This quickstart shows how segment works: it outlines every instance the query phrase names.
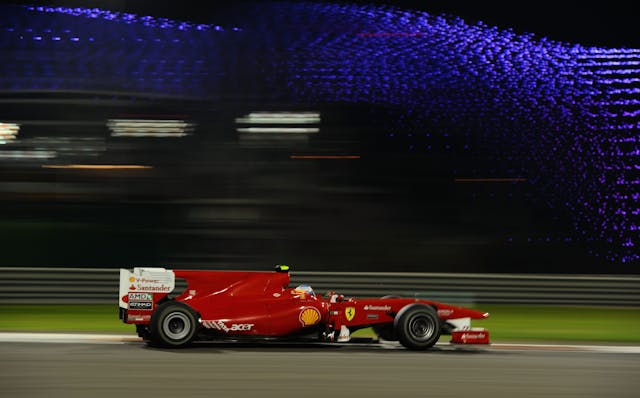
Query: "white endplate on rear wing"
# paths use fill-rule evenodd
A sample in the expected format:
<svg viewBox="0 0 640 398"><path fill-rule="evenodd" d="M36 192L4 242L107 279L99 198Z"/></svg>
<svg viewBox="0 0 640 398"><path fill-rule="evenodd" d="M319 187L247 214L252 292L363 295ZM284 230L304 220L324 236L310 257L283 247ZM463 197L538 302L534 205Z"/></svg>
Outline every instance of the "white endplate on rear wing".
<svg viewBox="0 0 640 398"><path fill-rule="evenodd" d="M133 273L127 269L120 269L119 294L119 306L126 309L129 305L122 299L130 293L169 293L173 291L175 286L175 276L173 271L162 268L143 268L133 268Z"/></svg>

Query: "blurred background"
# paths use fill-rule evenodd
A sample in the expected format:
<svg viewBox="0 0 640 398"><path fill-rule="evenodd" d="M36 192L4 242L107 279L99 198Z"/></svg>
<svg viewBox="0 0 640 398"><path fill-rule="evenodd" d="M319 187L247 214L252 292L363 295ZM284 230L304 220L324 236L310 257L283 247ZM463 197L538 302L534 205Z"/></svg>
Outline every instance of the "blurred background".
<svg viewBox="0 0 640 398"><path fill-rule="evenodd" d="M631 13L614 6L605 9L583 4L557 9L551 1L529 5L451 1L419 2L236 2L231 6L182 2L98 1L6 2L0 6L0 243L3 267L105 267L162 266L172 268L266 269L283 262L300 271L383 271L638 274L637 191L637 81L640 39L632 30ZM612 83L601 78L613 75L627 79Z"/></svg>

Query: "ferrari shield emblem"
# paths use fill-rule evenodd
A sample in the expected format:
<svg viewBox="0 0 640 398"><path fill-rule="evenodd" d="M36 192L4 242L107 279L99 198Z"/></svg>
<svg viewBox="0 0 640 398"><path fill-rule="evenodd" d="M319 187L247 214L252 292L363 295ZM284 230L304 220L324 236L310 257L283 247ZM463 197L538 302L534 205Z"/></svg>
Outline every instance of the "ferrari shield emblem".
<svg viewBox="0 0 640 398"><path fill-rule="evenodd" d="M354 318L355 314L355 307L346 307L345 310L345 316L347 320L347 321L351 321Z"/></svg>

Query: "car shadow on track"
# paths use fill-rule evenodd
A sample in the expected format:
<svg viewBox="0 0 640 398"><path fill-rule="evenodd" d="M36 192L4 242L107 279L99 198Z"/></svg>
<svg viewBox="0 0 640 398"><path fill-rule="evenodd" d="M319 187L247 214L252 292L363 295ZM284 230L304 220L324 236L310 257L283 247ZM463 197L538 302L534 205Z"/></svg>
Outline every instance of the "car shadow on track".
<svg viewBox="0 0 640 398"><path fill-rule="evenodd" d="M338 343L311 341L245 340L197 341L186 347L180 348L170 348L154 347L143 344L144 349L177 353L204 353L232 351L261 352L277 351L282 352L331 352L348 354L356 352L401 352L405 353L456 354L470 355L491 352L486 346L480 347L467 346L461 347L444 344L439 344L427 350L421 351L408 350L396 342L383 341L367 338L358 338L346 343Z"/></svg>

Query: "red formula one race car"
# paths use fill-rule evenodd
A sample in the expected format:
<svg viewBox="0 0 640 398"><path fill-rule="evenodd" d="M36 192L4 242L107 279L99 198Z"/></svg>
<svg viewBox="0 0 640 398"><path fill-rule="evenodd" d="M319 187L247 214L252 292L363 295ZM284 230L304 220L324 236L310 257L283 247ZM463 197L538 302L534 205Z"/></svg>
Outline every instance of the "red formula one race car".
<svg viewBox="0 0 640 398"><path fill-rule="evenodd" d="M152 345L167 347L183 347L196 340L237 339L243 338L296 340L305 339L333 342L349 342L351 333L370 326L382 340L398 341L407 349L422 350L432 347L443 334L452 335L452 344L489 344L489 332L483 328L470 328L470 319L484 319L490 314L427 300L396 297L370 298L346 298L331 291L324 296L316 295L309 285L289 287L290 279L287 266L278 265L275 272L196 270L170 270L162 268L134 268L133 272L121 268L119 295L120 318L123 322L136 325L138 335ZM186 280L187 286L184 291L174 296L176 278Z"/></svg>

